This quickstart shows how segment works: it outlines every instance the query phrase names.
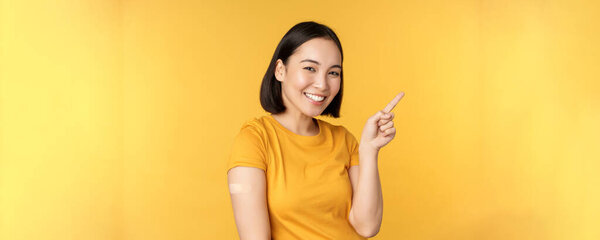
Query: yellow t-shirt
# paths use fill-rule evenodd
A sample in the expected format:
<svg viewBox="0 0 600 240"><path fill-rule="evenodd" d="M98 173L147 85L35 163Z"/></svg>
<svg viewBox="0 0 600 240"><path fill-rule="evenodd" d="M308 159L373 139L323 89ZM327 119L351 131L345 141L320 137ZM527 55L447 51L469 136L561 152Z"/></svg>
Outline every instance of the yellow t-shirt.
<svg viewBox="0 0 600 240"><path fill-rule="evenodd" d="M246 122L242 126L240 131L235 138L226 171L236 166L256 167L265 170L267 185L267 197L272 239L279 240L302 239L342 239L347 240L366 239L358 234L350 224L348 220L352 197L352 187L347 170L351 166L359 164L358 153L358 141L345 127L331 124L318 118L319 134L314 136L299 135L287 129L269 114Z"/></svg>

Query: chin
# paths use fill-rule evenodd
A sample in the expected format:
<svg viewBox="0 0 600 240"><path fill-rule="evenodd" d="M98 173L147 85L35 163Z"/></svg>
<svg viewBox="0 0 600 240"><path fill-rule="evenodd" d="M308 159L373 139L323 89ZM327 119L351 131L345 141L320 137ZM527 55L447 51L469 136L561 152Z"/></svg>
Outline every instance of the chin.
<svg viewBox="0 0 600 240"><path fill-rule="evenodd" d="M311 111L307 111L309 112L305 112L303 113L307 116L314 117L320 116L323 111L317 112Z"/></svg>
<svg viewBox="0 0 600 240"><path fill-rule="evenodd" d="M310 108L305 111L302 112L307 116L313 117L313 118L321 115L327 107L329 104L330 103L325 103L327 104L323 106L322 109L317 110L315 109Z"/></svg>
<svg viewBox="0 0 600 240"><path fill-rule="evenodd" d="M314 118L315 117L319 116L321 113L316 113L318 114L306 114L306 115Z"/></svg>

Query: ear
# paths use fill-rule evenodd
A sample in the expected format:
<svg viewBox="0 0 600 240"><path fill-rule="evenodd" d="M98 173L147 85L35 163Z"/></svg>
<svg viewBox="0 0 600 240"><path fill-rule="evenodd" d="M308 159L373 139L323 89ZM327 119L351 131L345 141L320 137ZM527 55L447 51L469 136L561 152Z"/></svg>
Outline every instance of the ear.
<svg viewBox="0 0 600 240"><path fill-rule="evenodd" d="M277 59L276 63L275 70L274 74L277 80L281 82L285 81L284 80L285 72L285 65L284 65L282 60L281 59Z"/></svg>

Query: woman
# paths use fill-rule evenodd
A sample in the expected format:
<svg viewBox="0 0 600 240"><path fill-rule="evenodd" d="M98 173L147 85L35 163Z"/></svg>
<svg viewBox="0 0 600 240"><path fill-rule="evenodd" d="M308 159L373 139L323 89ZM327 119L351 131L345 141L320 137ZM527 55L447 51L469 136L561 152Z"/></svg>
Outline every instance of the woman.
<svg viewBox="0 0 600 240"><path fill-rule="evenodd" d="M404 94L399 94L386 108L369 118L363 130L360 145L345 127L331 124L315 117L321 115L339 117L343 91L342 48L339 39L329 27L315 22L302 22L292 27L284 36L277 47L262 82L260 94L261 105L269 114L245 122L234 141L227 168L229 187L235 219L240 239L364 239L376 235L381 225L383 206L382 196L377 164L377 156L380 149L394 138L396 132L392 122L394 114L390 112Z"/></svg>

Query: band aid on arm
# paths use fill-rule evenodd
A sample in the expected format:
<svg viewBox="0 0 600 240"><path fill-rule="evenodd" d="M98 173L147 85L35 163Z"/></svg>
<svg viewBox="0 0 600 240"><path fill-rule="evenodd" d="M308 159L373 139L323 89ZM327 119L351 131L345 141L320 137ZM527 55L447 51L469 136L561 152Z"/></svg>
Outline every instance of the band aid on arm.
<svg viewBox="0 0 600 240"><path fill-rule="evenodd" d="M250 192L251 188L252 187L248 184L240 183L242 184L229 184L229 189L231 194L247 193Z"/></svg>

